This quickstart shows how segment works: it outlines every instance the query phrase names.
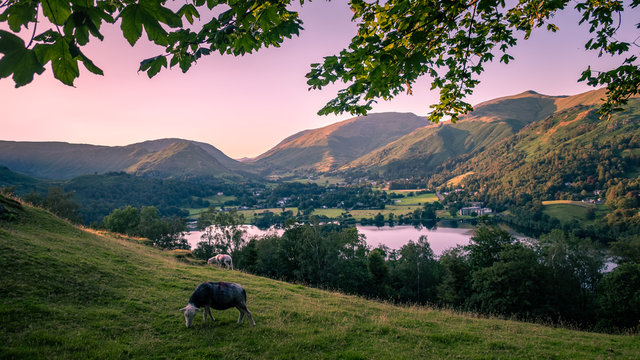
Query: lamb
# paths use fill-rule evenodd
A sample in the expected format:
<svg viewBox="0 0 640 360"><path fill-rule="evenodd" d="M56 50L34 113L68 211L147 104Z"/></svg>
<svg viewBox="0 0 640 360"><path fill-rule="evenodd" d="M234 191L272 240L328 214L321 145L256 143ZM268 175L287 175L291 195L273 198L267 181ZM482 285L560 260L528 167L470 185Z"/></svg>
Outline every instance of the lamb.
<svg viewBox="0 0 640 360"><path fill-rule="evenodd" d="M255 327L255 323L250 312L246 306L246 290L240 285L235 283L223 282L204 282L197 287L189 300L188 305L179 311L183 311L187 328L193 324L193 320L197 311L204 307L203 319L206 323L207 313L213 322L215 320L210 311L210 307L219 310L223 310L235 307L239 310L240 314L237 322L240 324L246 314L249 320L251 325Z"/></svg>
<svg viewBox="0 0 640 360"><path fill-rule="evenodd" d="M233 270L233 264L232 259L230 255L222 254L218 254L208 259L208 264L212 264L215 263L219 266L223 265L227 268Z"/></svg>

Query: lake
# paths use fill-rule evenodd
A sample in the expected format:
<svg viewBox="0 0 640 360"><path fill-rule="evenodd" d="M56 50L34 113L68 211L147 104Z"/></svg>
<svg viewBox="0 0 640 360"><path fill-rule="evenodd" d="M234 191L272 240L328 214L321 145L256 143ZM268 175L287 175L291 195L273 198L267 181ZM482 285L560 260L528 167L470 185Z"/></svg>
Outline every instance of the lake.
<svg viewBox="0 0 640 360"><path fill-rule="evenodd" d="M402 225L391 227L387 226L383 227L357 225L358 232L365 235L367 244L373 248L383 244L392 249L399 249L410 241L416 242L420 236L426 235L429 243L432 249L436 255L440 255L447 249L460 245L467 245L472 235L472 229L439 227L432 230L425 228L418 229L409 225ZM247 233L250 236L254 235L261 236L271 232L281 235L284 230L261 230L254 226L246 225ZM203 231L191 231L186 237L193 250L196 248Z"/></svg>

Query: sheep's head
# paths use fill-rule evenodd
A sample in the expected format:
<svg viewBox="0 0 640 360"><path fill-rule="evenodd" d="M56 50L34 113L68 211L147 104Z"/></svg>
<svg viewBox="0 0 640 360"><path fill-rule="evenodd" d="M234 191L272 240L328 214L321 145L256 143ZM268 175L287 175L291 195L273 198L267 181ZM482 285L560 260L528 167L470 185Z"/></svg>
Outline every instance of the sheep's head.
<svg viewBox="0 0 640 360"><path fill-rule="evenodd" d="M196 311L199 311L200 309L191 304L188 304L187 306L179 310L184 312L185 321L186 325L187 328L191 326L193 324L193 320L195 316Z"/></svg>

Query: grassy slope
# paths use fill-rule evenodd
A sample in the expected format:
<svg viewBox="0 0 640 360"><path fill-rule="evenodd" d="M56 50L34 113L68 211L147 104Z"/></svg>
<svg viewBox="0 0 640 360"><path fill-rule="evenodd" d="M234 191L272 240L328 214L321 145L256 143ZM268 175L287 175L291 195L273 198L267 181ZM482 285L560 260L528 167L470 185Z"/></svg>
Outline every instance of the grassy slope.
<svg viewBox="0 0 640 360"><path fill-rule="evenodd" d="M595 205L569 201L557 200L559 201L547 201L543 202L544 208L544 213L559 220L563 223L566 223L575 220L584 223L592 223L594 220L588 220L587 213L587 209L591 207L595 208L596 212L595 218L600 218L606 215L609 210L605 205Z"/></svg>
<svg viewBox="0 0 640 360"><path fill-rule="evenodd" d="M422 118L410 113L378 113L346 120L317 129L303 131L285 139L273 148L253 160L258 165L277 171L306 170L311 169L324 172L360 157L379 147L387 144L409 133L417 128L428 125L426 121Z"/></svg>
<svg viewBox="0 0 640 360"><path fill-rule="evenodd" d="M0 226L0 325L0 358L58 359L113 358L266 358L281 359L304 358L380 359L451 358L581 358L637 358L640 354L640 343L637 337L596 334L495 319L485 319L416 307L399 307L225 270L179 262L168 253L149 248L131 240L88 233L66 224L44 211L28 208L17 221ZM194 328L186 329L179 308L184 305L196 285L203 280L219 280L239 282L247 289L249 307L256 319L257 327L235 324L237 311L215 311L216 322L204 324L198 317Z"/></svg>
<svg viewBox="0 0 640 360"><path fill-rule="evenodd" d="M482 148L487 147L514 134L526 125L549 115L555 110L554 101L558 98L539 94L532 92L527 92L517 95L500 98L477 105L474 111L463 117L457 124L447 123L442 123L421 128L383 147L362 156L342 168L359 168L372 169L399 164L409 165L419 163L422 168L433 168L452 158Z"/></svg>

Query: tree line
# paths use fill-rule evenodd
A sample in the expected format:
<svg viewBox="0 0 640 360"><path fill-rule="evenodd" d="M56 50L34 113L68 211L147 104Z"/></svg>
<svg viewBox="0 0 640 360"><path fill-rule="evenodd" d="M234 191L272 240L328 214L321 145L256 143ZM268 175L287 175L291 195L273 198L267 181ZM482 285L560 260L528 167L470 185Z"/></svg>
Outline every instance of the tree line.
<svg viewBox="0 0 640 360"><path fill-rule="evenodd" d="M499 227L484 223L476 229L468 245L451 248L438 257L433 252L425 235L395 250L382 246L372 249L352 224L337 223L325 224L288 222L281 237L275 234L249 238L239 226L243 221L238 213L213 213L203 217L203 224L217 224L214 230L207 232L192 255L203 260L215 253L230 253L237 268L258 275L400 303L431 305L525 320L559 324L568 324L585 329L605 331L637 330L640 318L640 236L623 238L613 243L609 254L599 242L557 229L532 240L518 240ZM610 272L604 270L612 261L619 265Z"/></svg>

